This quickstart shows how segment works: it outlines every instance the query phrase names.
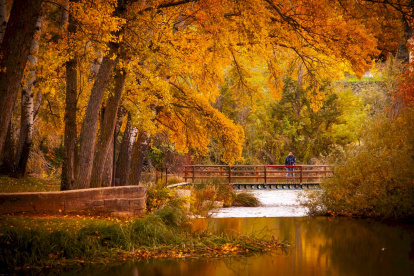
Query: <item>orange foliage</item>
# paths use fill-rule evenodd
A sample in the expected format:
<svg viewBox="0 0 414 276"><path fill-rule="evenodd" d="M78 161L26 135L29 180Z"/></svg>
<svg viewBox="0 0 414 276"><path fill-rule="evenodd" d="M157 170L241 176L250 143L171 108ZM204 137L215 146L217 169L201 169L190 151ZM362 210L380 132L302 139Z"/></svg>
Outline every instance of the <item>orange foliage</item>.
<svg viewBox="0 0 414 276"><path fill-rule="evenodd" d="M349 9L358 14L355 2L331 1L252 0L232 1L225 0L175 1L158 0L126 2L122 16L115 14L117 1L91 0L82 0L71 4L70 10L78 22L78 31L69 37L66 27L60 28L51 20L47 20L39 57L39 84L52 106L60 111L60 120L56 125L61 126L63 117L64 63L76 53L79 59L79 91L78 108L81 119L88 100L93 82L90 78L92 60L104 55L110 42L120 42L125 55L117 64L127 72L127 81L122 103L132 116L132 124L149 133L165 131L178 150L185 152L194 147L205 154L212 138L220 142L223 161L231 163L240 161L244 135L242 129L211 106L219 95L224 82L224 74L229 71L235 81L230 90L245 104L260 96L259 89L266 89L274 99L280 99L283 86L282 78L286 71L300 63L306 72L303 77L303 87L315 87L325 79L338 77L338 73L348 69L360 77L370 65L371 57L378 54L376 33L372 33L373 26L377 26L366 16L350 16ZM258 59L266 68L266 88L258 87L251 79L249 72L255 69ZM316 87L309 93L313 109L317 110L324 99ZM55 12L56 7L51 5L47 8ZM396 17L391 13L387 19ZM60 0L62 5L69 2ZM106 94L111 93L111 85ZM293 75L299 75L297 69Z"/></svg>
<svg viewBox="0 0 414 276"><path fill-rule="evenodd" d="M398 85L396 90L393 92L393 96L395 100L401 103L405 106L412 105L414 102L414 75L413 68L414 64L410 64L409 67L410 69L406 70L400 77L400 81Z"/></svg>

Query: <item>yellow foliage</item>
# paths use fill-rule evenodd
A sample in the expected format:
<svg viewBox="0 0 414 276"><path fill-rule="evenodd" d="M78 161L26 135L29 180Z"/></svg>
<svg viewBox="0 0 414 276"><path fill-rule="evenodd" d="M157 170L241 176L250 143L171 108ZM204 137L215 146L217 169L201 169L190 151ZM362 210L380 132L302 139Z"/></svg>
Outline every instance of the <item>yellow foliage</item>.
<svg viewBox="0 0 414 276"><path fill-rule="evenodd" d="M70 11L77 23L77 30L74 34L67 31L67 24L62 29L52 20L46 20L39 50L38 79L43 91L63 121L65 62L74 57L78 57L78 122L80 126L93 82L91 62L107 53L109 43L120 43L125 55L120 58L118 66L126 71L127 77L122 103L132 116L132 124L151 134L165 130L178 151L186 152L191 148L197 149L200 153L207 154L207 148L212 139L217 140L221 149L222 160L229 163L240 161L244 136L243 129L211 106L220 94L220 88L226 83L224 73L231 77L232 84L228 87L240 105L255 108L255 101L268 92L273 99L280 100L283 87L282 79L288 71L293 78L302 78L302 87L316 87L308 93L315 113L321 106L325 95L318 90L322 80L337 78L346 70L351 70L360 77L370 65L371 57L379 53L376 49L378 33L372 34L372 28L375 24L365 18L350 16L337 1L261 0L228 1L206 0L183 3L160 0L126 2L122 15L117 12L117 0L83 0L70 3ZM56 7L50 5L49 9L57 13ZM351 2L346 6L353 7ZM60 4L68 4L62 0Z"/></svg>

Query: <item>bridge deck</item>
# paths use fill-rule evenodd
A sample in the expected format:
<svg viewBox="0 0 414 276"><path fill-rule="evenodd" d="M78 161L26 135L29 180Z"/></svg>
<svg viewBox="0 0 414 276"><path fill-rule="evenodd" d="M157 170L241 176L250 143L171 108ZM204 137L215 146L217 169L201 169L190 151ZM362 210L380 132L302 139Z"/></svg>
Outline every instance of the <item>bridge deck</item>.
<svg viewBox="0 0 414 276"><path fill-rule="evenodd" d="M245 190L243 189L250 190L293 190L314 189L320 189L320 183L288 183L284 182L282 183L233 183L229 185L231 185L237 190Z"/></svg>

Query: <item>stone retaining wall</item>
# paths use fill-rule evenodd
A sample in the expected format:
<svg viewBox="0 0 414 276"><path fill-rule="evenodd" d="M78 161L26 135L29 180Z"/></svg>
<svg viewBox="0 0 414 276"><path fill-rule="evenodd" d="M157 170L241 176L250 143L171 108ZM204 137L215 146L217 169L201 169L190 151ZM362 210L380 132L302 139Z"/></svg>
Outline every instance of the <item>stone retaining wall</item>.
<svg viewBox="0 0 414 276"><path fill-rule="evenodd" d="M35 213L56 213L60 212L71 213L107 213L117 216L124 216L132 217L141 215L145 212L146 200L146 186L122 186L120 187L113 187L97 188L76 190L53 192L23 193L0 193L0 214Z"/></svg>

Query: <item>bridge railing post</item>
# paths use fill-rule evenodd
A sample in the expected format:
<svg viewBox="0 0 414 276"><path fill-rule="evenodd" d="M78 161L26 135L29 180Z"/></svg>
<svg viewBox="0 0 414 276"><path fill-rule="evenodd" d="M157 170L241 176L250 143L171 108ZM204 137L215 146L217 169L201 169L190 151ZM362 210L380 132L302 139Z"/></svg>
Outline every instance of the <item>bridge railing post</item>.
<svg viewBox="0 0 414 276"><path fill-rule="evenodd" d="M184 179L186 183L187 181L187 168L185 165L184 170Z"/></svg>
<svg viewBox="0 0 414 276"><path fill-rule="evenodd" d="M304 167L300 166L300 184L304 183L303 182L303 168Z"/></svg>
<svg viewBox="0 0 414 276"><path fill-rule="evenodd" d="M193 164L192 169L192 182L195 183L195 167Z"/></svg>
<svg viewBox="0 0 414 276"><path fill-rule="evenodd" d="M266 166L264 166L264 182L266 185L267 181L267 173Z"/></svg>
<svg viewBox="0 0 414 276"><path fill-rule="evenodd" d="M231 182L231 167L229 164L228 169L228 179L230 185Z"/></svg>
<svg viewBox="0 0 414 276"><path fill-rule="evenodd" d="M256 183L260 182L259 181L259 173L256 171L258 171L258 167L255 167L256 174L255 172L256 178Z"/></svg>

